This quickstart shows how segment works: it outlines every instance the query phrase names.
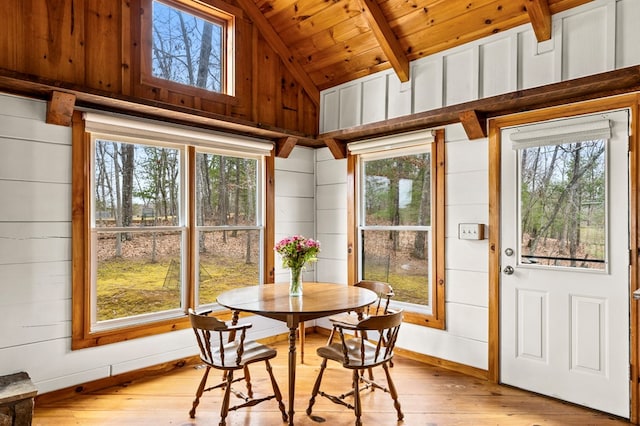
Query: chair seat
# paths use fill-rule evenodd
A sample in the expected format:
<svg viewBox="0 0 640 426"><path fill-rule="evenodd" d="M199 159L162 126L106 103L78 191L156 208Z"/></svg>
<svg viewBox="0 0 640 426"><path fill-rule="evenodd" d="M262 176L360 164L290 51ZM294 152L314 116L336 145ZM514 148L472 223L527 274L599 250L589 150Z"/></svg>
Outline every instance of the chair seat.
<svg viewBox="0 0 640 426"><path fill-rule="evenodd" d="M363 366L370 367L382 364L390 359L393 355L385 357L379 357L376 360L376 346L365 340L364 345L365 354L363 364L360 350L362 340L358 338L345 339L345 345L347 349L347 355L346 359L343 350L343 344L340 342L317 348L317 355L321 357L342 363L345 368L357 369Z"/></svg>
<svg viewBox="0 0 640 426"><path fill-rule="evenodd" d="M359 322L358 315L355 313L349 312L351 313L346 313L334 315L329 318L329 320L333 323L339 323L351 325L355 325Z"/></svg>
<svg viewBox="0 0 640 426"><path fill-rule="evenodd" d="M276 357L278 351L254 341L245 341L243 347L244 351L238 363L237 360L237 350L240 345L239 342L231 342L224 345L224 362L221 358L219 348L216 344L212 349L212 359L203 359L203 361L212 364L215 368L224 369L240 369L249 364L274 358Z"/></svg>

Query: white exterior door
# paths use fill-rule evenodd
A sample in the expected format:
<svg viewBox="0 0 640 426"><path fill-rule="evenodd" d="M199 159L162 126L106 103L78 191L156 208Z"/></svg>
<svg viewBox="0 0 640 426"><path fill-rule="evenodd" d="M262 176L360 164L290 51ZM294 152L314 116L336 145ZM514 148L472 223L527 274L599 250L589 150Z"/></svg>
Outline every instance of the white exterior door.
<svg viewBox="0 0 640 426"><path fill-rule="evenodd" d="M507 384L621 416L629 418L629 241L628 112L624 110L517 127L502 130L501 273L500 307L501 381Z"/></svg>

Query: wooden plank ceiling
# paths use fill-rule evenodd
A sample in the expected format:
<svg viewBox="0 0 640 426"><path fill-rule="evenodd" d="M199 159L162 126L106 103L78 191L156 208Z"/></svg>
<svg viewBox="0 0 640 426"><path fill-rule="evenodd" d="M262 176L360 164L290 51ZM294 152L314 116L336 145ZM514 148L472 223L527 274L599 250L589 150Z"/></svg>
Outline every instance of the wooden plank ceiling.
<svg viewBox="0 0 640 426"><path fill-rule="evenodd" d="M551 15L586 3L592 0L238 0L269 42L285 60L292 73L312 96L317 96L318 91L392 67L402 82L410 79L409 62L477 39L527 23L531 23L539 42L551 37Z"/></svg>

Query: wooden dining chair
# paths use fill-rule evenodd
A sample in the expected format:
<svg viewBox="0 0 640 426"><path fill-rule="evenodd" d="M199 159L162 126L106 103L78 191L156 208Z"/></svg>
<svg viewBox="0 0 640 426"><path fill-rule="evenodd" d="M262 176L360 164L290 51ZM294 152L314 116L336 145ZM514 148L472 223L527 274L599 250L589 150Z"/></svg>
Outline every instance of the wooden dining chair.
<svg viewBox="0 0 640 426"><path fill-rule="evenodd" d="M391 299L395 294L391 285L385 282L364 280L354 284L354 286L364 288L374 292L379 296L376 302L362 309L355 312L350 312L334 315L328 318L333 323L340 323L354 325L363 319L373 315L375 316L392 312L389 307ZM334 336L334 329L332 329L327 342L331 343ZM369 369L370 379L373 380L373 375ZM393 367L392 361L389 366Z"/></svg>
<svg viewBox="0 0 640 426"><path fill-rule="evenodd" d="M391 299L395 294L391 285L385 282L377 281L371 281L363 280L354 284L354 286L364 288L373 291L379 296L376 302L361 309L356 312L351 312L330 316L329 320L333 322L339 322L353 325L365 318L374 315L379 315L388 313Z"/></svg>
<svg viewBox="0 0 640 426"><path fill-rule="evenodd" d="M206 314L198 314L189 308L189 317L200 351L200 357L206 368L197 390L195 399L189 414L191 418L195 418L196 409L199 404L200 398L204 392L220 388L225 389L221 410L220 426L226 425L227 412L256 405L274 398L277 400L282 416L283 422L288 421L280 390L273 374L269 360L275 358L277 354L276 350L251 340L246 340L246 332L252 325L248 323L233 325L228 325L214 317ZM248 365L257 362L264 362L271 381L273 394L254 400ZM224 371L223 381L213 386L205 387L211 367L212 368ZM247 394L232 389L233 383L244 380L247 388ZM229 407L231 393L245 402ZM243 370L244 374L240 377L234 378L234 372L238 370Z"/></svg>
<svg viewBox="0 0 640 426"><path fill-rule="evenodd" d="M366 316L387 313L389 306L390 300L394 295L393 289L391 285L385 282L375 281L360 281L353 286L368 289L375 292L379 297L376 302L356 312L350 312L334 315L328 318L332 322L343 322L349 324L355 324ZM305 329L305 325L302 321L299 325L299 331L300 351L301 363L304 363ZM330 342L333 337L333 333L328 337Z"/></svg>
<svg viewBox="0 0 640 426"><path fill-rule="evenodd" d="M315 399L318 394L337 404L342 405L354 411L356 417L355 426L361 426L362 406L360 392L366 388L377 389L390 393L396 410L398 422L404 418L398 398L398 394L390 374L389 364L393 357L393 352L403 316L402 310L395 312L366 318L353 325L337 322L332 326L339 337L339 342L328 344L317 349L317 353L322 359L320 370L316 379L306 413L310 416ZM342 364L344 368L352 370L352 386L351 390L339 396L332 395L320 390L323 375L329 359ZM385 373L386 379L386 386L364 376L364 370L381 365ZM373 335L375 331L378 335L377 339L369 340L364 336ZM347 402L345 398L353 396L353 404ZM361 390L360 383L365 384ZM359 336L353 336L357 331Z"/></svg>

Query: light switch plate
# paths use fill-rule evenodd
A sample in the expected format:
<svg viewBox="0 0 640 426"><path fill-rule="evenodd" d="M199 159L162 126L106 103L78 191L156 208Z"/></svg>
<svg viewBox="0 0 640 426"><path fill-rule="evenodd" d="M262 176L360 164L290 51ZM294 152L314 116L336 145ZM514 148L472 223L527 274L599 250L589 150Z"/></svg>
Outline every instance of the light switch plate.
<svg viewBox="0 0 640 426"><path fill-rule="evenodd" d="M475 240L480 240L484 239L484 224L474 223L460 223L458 230L458 239Z"/></svg>

